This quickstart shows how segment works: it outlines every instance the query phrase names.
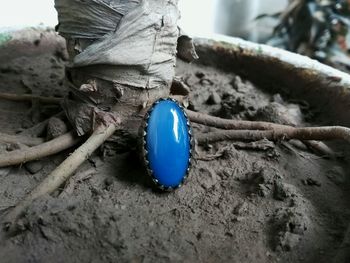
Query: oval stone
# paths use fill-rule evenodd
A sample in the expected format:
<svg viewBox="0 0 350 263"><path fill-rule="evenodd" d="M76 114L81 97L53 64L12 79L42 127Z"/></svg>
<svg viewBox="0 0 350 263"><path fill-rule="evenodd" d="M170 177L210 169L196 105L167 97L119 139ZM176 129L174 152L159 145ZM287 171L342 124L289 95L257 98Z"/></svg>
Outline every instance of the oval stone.
<svg viewBox="0 0 350 263"><path fill-rule="evenodd" d="M145 139L145 149L147 152L146 158L149 162L148 166L152 172L152 176L157 180L158 184L167 188L176 188L182 183L187 174L187 170L190 164L191 144L190 132L187 119L181 107L175 102L171 100L162 100L154 104L148 116Z"/></svg>

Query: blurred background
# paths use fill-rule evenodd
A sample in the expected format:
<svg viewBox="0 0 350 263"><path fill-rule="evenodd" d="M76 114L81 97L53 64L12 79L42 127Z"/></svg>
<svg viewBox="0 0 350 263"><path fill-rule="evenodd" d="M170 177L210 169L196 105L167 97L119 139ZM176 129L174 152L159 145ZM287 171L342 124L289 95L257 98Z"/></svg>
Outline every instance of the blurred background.
<svg viewBox="0 0 350 263"><path fill-rule="evenodd" d="M287 5L287 0L180 0L179 5L181 12L181 17L180 26L188 33L195 36L209 36L214 33L224 34L242 37L250 40L257 41L264 37L271 32L271 24L267 21L254 22L254 18L260 14L268 12L274 12L281 11ZM29 1L21 0L0 0L0 29L2 32L10 29L16 29L28 26L49 26L54 27L57 23L57 14L54 8L54 0L34 0Z"/></svg>
<svg viewBox="0 0 350 263"><path fill-rule="evenodd" d="M28 26L35 26L42 25L54 27L57 23L57 13L54 7L54 0L11 0L12 1L4 0L0 0L0 30L3 31L21 28Z"/></svg>
<svg viewBox="0 0 350 263"><path fill-rule="evenodd" d="M195 36L209 36L214 33L239 37L256 42L265 40L267 36L271 34L273 27L277 23L271 20L264 20L256 21L255 18L262 14L279 12L287 7L288 0L180 0L179 5L181 12L180 26L188 33Z"/></svg>

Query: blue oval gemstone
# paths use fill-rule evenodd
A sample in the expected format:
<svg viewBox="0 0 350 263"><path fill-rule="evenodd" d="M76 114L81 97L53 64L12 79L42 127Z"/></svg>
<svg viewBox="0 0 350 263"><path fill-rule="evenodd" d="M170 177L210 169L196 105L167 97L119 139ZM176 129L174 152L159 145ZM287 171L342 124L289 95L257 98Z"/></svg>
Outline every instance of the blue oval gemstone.
<svg viewBox="0 0 350 263"><path fill-rule="evenodd" d="M149 163L149 167L152 171L152 176L157 180L159 184L167 188L174 188L180 185L187 174L187 170L190 164L190 159L191 141L187 119L181 107L175 102L171 100L161 100L153 106L153 108L149 114L149 118L147 122L145 141L145 148L148 153L146 157Z"/></svg>

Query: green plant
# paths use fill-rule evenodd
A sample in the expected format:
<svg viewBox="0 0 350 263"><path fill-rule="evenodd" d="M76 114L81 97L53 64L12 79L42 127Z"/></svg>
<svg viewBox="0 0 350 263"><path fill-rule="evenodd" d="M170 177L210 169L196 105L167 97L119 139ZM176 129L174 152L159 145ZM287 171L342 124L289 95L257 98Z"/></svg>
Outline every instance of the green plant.
<svg viewBox="0 0 350 263"><path fill-rule="evenodd" d="M0 45L4 44L10 40L11 40L11 36L9 34L5 33L0 33Z"/></svg>
<svg viewBox="0 0 350 263"><path fill-rule="evenodd" d="M284 11L274 14L263 14L256 19L268 18L277 19L278 23L274 30L272 35L267 44L284 48L288 50L306 55L337 67L350 69L350 60L349 56L350 38L349 32L350 18L350 0L291 0Z"/></svg>

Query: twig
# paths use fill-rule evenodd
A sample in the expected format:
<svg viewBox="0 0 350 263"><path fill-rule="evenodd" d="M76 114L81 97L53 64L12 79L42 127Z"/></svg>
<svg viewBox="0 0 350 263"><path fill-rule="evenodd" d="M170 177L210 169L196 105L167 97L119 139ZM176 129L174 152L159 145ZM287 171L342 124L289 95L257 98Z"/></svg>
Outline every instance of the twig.
<svg viewBox="0 0 350 263"><path fill-rule="evenodd" d="M303 158L306 158L305 154L304 154L300 151L298 151L294 148L292 144L284 142L281 142L281 146L285 147L285 149L286 149L292 153Z"/></svg>
<svg viewBox="0 0 350 263"><path fill-rule="evenodd" d="M265 122L254 121L234 120L224 119L206 114L201 113L188 110L185 110L190 120L193 122L205 125L223 129L242 130L268 130L289 129L294 127L286 125ZM312 140L303 142L306 146L310 147L315 150L319 153L324 155L331 156L331 157L336 155L328 146L321 142L314 141Z"/></svg>
<svg viewBox="0 0 350 263"><path fill-rule="evenodd" d="M68 196L72 194L75 187L77 183L79 183L89 179L90 178L95 174L96 174L96 168L91 168L87 170L77 174L75 174L75 176L70 178L67 182L64 188L60 194L59 193L59 197L66 196Z"/></svg>
<svg viewBox="0 0 350 263"><path fill-rule="evenodd" d="M230 144L236 148L240 149L259 150L264 151L275 148L275 144L271 141L265 139L257 141L249 142L235 141ZM197 154L195 157L196 160L207 161L211 161L215 160L224 156L227 151L231 148L226 146L219 149L216 153L212 154L203 155Z"/></svg>
<svg viewBox="0 0 350 263"><path fill-rule="evenodd" d="M63 135L45 143L22 150L16 150L6 153L0 154L0 167L2 167L20 164L30 161L36 160L44 157L58 153L73 146L82 140L71 132Z"/></svg>
<svg viewBox="0 0 350 263"><path fill-rule="evenodd" d="M335 152L331 149L325 144L321 142L315 141L309 140L311 141L303 141L304 144L308 147L315 152L319 154L325 155L326 157L333 158L341 157L341 154Z"/></svg>
<svg viewBox="0 0 350 263"><path fill-rule="evenodd" d="M212 161L222 157L223 155L223 153L216 153L216 154L200 155L195 157L196 160L205 161Z"/></svg>
<svg viewBox="0 0 350 263"><path fill-rule="evenodd" d="M235 120L225 119L217 117L202 113L196 112L190 110L186 110L187 115L192 122L205 125L223 129L232 130L269 130L281 128L290 127L290 126L266 122L254 121Z"/></svg>
<svg viewBox="0 0 350 263"><path fill-rule="evenodd" d="M12 135L1 133L0 134L0 140L1 142L10 143L18 143L23 144L29 146L35 146L43 143L45 139L41 138L36 138L27 136L17 135Z"/></svg>
<svg viewBox="0 0 350 263"><path fill-rule="evenodd" d="M88 140L77 149L63 162L50 174L28 195L20 202L16 205L14 209L9 212L6 216L3 222L5 226L8 231L14 230L13 228L14 224L17 219L23 212L32 202L34 200L43 195L52 193L54 191L68 179L75 171L97 148L109 137L115 132L117 128L116 124L111 124L107 127L105 126L101 126L96 130L95 130Z"/></svg>
<svg viewBox="0 0 350 263"><path fill-rule="evenodd" d="M309 140L327 140L342 139L350 143L350 129L348 128L337 126L332 126L328 127L315 127L303 128L285 127L272 130L230 130L211 132L197 135L196 138L199 143L211 142L215 142L225 140L244 140L255 141L263 139L274 140L286 140L290 139Z"/></svg>
<svg viewBox="0 0 350 263"><path fill-rule="evenodd" d="M261 139L263 140L249 142L245 142L237 141L232 143L232 145L236 147L238 149L246 149L255 150L266 151L274 148L275 146L275 144L271 141L265 139Z"/></svg>
<svg viewBox="0 0 350 263"><path fill-rule="evenodd" d="M0 93L0 99L4 99L13 101L22 102L31 102L32 100L36 100L42 103L49 104L57 104L61 103L62 99L58 98L50 97L46 97L28 94L18 94L4 93Z"/></svg>

